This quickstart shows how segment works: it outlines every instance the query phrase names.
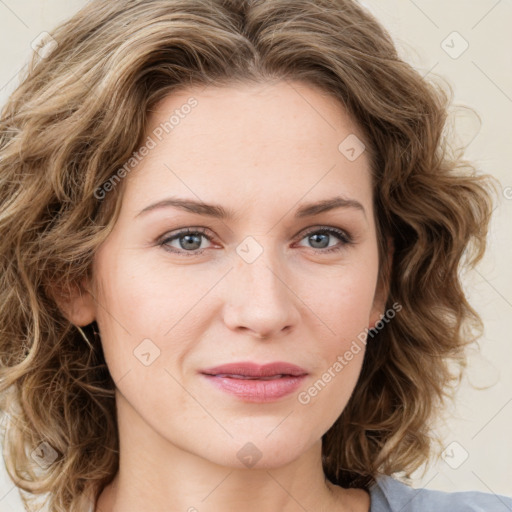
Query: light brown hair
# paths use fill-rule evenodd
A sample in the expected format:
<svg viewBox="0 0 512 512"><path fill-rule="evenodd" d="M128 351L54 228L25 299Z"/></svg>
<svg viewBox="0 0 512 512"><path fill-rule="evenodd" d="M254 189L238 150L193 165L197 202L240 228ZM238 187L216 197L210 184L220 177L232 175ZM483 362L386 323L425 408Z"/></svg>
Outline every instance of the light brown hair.
<svg viewBox="0 0 512 512"><path fill-rule="evenodd" d="M369 341L361 374L347 407L323 439L323 464L327 479L345 487L368 487L378 473L408 475L430 458L435 437L432 425L447 397L451 397L465 364L465 347L481 334L482 320L466 299L458 273L470 268L482 258L492 206L490 177L480 173L449 142L445 132L450 95L441 85L425 79L398 56L391 37L368 12L352 0L92 0L76 15L50 32L58 45L44 59L35 54L21 84L2 110L0 122L0 391L3 409L10 417L5 427L4 456L9 474L19 488L34 494L50 493L50 511L84 511L118 469L119 451L113 384L98 340L93 335L94 323L83 329L93 342L92 351L58 307L52 291L58 286L64 296L89 274L96 248L107 237L118 216L124 180L99 200L96 193L129 159L144 139L149 113L159 100L180 88L282 80L301 81L317 87L340 102L363 131L371 164L382 282L389 286L388 304L400 303L402 311ZM28 454L44 440L60 455L44 472ZM394 247L393 261L386 261L385 238L391 237Z"/></svg>

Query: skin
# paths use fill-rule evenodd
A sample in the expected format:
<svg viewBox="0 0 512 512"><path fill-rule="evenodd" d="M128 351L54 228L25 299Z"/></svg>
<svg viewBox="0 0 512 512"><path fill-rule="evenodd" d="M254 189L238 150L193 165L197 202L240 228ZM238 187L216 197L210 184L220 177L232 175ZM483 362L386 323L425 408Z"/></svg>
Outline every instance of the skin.
<svg viewBox="0 0 512 512"><path fill-rule="evenodd" d="M325 479L321 462L321 438L343 411L359 378L365 346L307 405L300 404L297 394L311 387L365 329L374 326L384 312L385 292L378 287L378 255L368 155L364 152L352 162L337 147L351 133L364 140L363 134L337 102L314 87L302 83L282 81L268 84L185 90L162 99L150 116L148 134L193 96L199 103L127 176L120 216L112 232L94 256L92 279L83 283L84 291L63 306L72 322L82 326L97 320L106 361L115 382L120 443L120 471L99 497L96 512L179 511L369 511L370 497L365 491L334 486ZM310 373L299 390L272 403L251 403L218 390L197 373L204 368L231 362L248 360L260 363L286 361L299 365ZM218 204L237 213L235 218L222 220L167 207L136 215L148 205L171 196ZM340 208L297 220L293 214L300 205L330 198L337 194L360 202L366 213L354 207ZM200 236L194 249L187 248L184 236L161 246L157 241L184 228L204 228L211 240ZM250 235L263 250L256 260L249 264L235 250ZM159 356L146 367L133 353L145 338L160 350ZM254 467L247 467L236 453L250 441L262 455ZM350 233L354 243L346 245L333 234L316 241L312 234L331 226ZM326 247L340 246L337 252L325 253Z"/></svg>

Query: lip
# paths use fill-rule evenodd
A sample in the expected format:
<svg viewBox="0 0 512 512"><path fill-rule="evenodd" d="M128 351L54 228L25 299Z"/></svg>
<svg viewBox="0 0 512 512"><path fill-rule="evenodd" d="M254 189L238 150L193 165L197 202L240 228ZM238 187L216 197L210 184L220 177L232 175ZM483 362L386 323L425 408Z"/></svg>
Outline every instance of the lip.
<svg viewBox="0 0 512 512"><path fill-rule="evenodd" d="M299 387L308 374L306 370L296 365L285 362L277 362L261 365L250 362L237 362L214 367L199 371L208 381L222 391L236 396L243 401L260 403L274 401L292 393Z"/></svg>
<svg viewBox="0 0 512 512"><path fill-rule="evenodd" d="M258 378L267 377L272 377L278 375L300 376L308 374L306 370L294 364L285 362L274 362L262 365L251 362L236 362L201 370L201 373L209 375L215 375L224 374L235 375Z"/></svg>

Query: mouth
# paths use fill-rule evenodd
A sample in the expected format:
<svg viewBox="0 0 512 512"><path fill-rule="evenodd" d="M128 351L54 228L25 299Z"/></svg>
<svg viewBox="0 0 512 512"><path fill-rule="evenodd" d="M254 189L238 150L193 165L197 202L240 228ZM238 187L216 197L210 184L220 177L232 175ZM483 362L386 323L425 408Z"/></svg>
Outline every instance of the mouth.
<svg viewBox="0 0 512 512"><path fill-rule="evenodd" d="M230 363L201 370L205 375L219 375L238 378L246 378L265 379L266 377L277 378L285 376L298 377L302 375L307 375L308 372L299 366L291 363L284 363L280 361L261 365L249 361L236 363Z"/></svg>
<svg viewBox="0 0 512 512"><path fill-rule="evenodd" d="M231 378L254 379L267 379L280 378L284 376L300 376L308 374L306 370L294 364L285 362L276 362L260 365L250 362L235 362L202 370L201 373L207 375L222 376Z"/></svg>
<svg viewBox="0 0 512 512"><path fill-rule="evenodd" d="M266 402L275 401L290 394L298 388L308 374L306 370L290 363L277 362L263 365L259 365L249 362L233 363L203 370L199 372L211 383L222 391L235 396L242 401L251 402Z"/></svg>
<svg viewBox="0 0 512 512"><path fill-rule="evenodd" d="M293 376L288 374L281 374L270 376L253 377L251 376L232 374L224 374L220 373L218 374L205 374L208 375L225 378L237 379L248 380L275 380L284 377L288 377Z"/></svg>

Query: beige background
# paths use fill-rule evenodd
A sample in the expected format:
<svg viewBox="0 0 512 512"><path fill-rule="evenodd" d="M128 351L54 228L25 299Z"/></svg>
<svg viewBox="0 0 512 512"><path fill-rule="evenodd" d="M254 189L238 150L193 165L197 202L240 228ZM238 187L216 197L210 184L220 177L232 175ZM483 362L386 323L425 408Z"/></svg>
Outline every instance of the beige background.
<svg viewBox="0 0 512 512"><path fill-rule="evenodd" d="M510 122L512 114L512 3L508 0L366 0L362 3L371 10L391 33L402 56L424 75L445 77L454 88L456 104L469 105L477 111L481 121L468 109L454 116L460 141L469 144L467 156L478 163L480 169L497 177L502 183L501 200L495 211L487 257L473 274L464 278L470 300L483 317L486 327L485 336L480 340L481 353L471 355L471 367L460 391L457 406L443 431L446 449L443 455L424 476L418 470L413 486L449 491L474 490L512 495L512 373L509 368L512 357L512 342L507 323L512 316L512 268L510 262L512 251L512 145ZM18 72L25 64L31 53L31 42L43 31L51 32L55 25L75 12L87 2L80 0L0 0L0 104L4 103L16 85ZM0 463L0 509L4 512L22 512L23 508L15 488ZM476 390L471 386L490 387L484 390Z"/></svg>

